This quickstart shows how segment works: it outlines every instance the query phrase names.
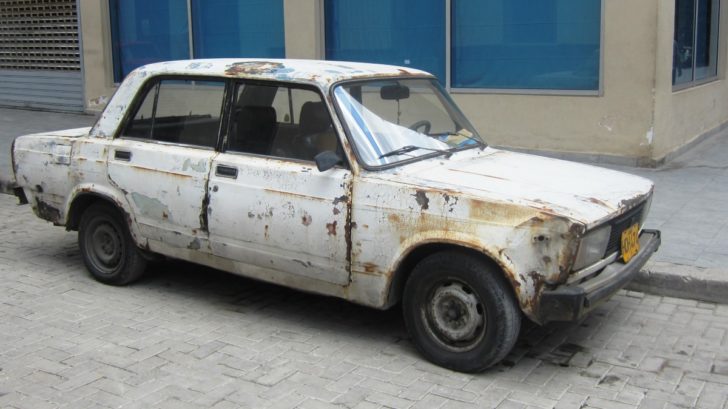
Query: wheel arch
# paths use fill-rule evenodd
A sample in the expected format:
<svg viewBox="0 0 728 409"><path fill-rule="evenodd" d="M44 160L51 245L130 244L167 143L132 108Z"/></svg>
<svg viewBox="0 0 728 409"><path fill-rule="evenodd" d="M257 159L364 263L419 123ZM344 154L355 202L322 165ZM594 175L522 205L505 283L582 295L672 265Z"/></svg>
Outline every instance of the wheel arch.
<svg viewBox="0 0 728 409"><path fill-rule="evenodd" d="M106 203L119 211L127 225L130 233L133 239L140 248L145 248L144 243L141 238L137 224L129 206L125 200L116 196L113 192L109 192L90 186L84 186L76 189L68 202L66 214L66 221L65 226L67 230L77 231L83 214L85 210L95 203L101 202Z"/></svg>
<svg viewBox="0 0 728 409"><path fill-rule="evenodd" d="M401 300L405 284L410 276L415 266L422 260L428 256L437 252L452 251L471 255L491 265L500 272L511 290L511 293L520 306L520 298L517 293L516 288L520 285L509 271L508 267L499 262L497 258L484 249L458 242L437 241L433 242L422 243L409 249L399 261L390 281L386 303L387 308L393 306Z"/></svg>

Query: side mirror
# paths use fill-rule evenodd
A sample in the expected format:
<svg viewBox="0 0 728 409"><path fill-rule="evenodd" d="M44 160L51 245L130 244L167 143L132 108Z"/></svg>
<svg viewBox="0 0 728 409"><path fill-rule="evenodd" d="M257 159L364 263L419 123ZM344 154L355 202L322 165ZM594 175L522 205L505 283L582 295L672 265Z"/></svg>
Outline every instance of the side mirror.
<svg viewBox="0 0 728 409"><path fill-rule="evenodd" d="M322 172L326 171L343 162L340 156L332 151L327 150L319 153L314 157L318 170Z"/></svg>

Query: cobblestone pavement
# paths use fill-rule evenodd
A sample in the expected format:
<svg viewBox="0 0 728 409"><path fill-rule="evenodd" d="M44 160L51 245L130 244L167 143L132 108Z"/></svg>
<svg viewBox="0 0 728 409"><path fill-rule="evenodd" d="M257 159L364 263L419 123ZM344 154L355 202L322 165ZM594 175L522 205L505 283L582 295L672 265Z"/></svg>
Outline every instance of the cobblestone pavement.
<svg viewBox="0 0 728 409"><path fill-rule="evenodd" d="M0 408L102 407L204 408L267 407L335 408L656 408L728 408L728 306L622 292L578 325L525 326L516 348L503 364L481 375L459 374L431 365L418 356L404 330L398 309L382 313L333 299L304 294L184 263L153 264L144 280L127 288L105 286L92 280L82 266L74 235L33 217L29 206L16 206L14 198L0 194Z"/></svg>

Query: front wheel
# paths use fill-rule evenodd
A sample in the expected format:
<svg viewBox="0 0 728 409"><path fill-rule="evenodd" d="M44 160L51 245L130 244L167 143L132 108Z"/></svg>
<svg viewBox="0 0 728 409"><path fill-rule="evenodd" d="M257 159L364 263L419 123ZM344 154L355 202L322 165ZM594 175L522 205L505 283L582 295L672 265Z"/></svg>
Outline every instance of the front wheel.
<svg viewBox="0 0 728 409"><path fill-rule="evenodd" d="M452 251L433 254L418 263L406 283L403 299L403 309L405 323L416 347L427 359L438 365L462 372L480 372L499 362L509 353L516 341L520 329L521 317L519 308L508 284L499 271L490 264L468 253Z"/></svg>
<svg viewBox="0 0 728 409"><path fill-rule="evenodd" d="M84 211L79 225L78 240L80 249L84 263L95 279L106 284L117 285L126 285L138 279L143 273L146 267L146 261L136 246L118 210L108 204L98 203L92 205Z"/></svg>

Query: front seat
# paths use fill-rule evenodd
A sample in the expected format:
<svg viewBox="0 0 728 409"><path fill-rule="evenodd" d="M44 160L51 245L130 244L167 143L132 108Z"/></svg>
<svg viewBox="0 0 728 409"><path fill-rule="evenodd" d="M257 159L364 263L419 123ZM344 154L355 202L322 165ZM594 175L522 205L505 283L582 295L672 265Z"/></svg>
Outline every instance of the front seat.
<svg viewBox="0 0 728 409"><path fill-rule="evenodd" d="M296 143L296 156L301 159L312 160L315 155L321 152L328 150L336 152L338 144L328 111L324 103L310 101L303 104L300 115L299 134Z"/></svg>
<svg viewBox="0 0 728 409"><path fill-rule="evenodd" d="M229 148L230 150L263 155L270 155L274 138L277 131L277 118L275 109L273 107L261 106L244 106L235 114L235 127Z"/></svg>

